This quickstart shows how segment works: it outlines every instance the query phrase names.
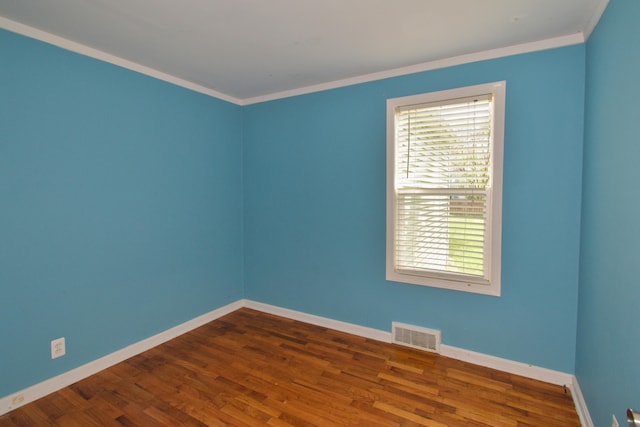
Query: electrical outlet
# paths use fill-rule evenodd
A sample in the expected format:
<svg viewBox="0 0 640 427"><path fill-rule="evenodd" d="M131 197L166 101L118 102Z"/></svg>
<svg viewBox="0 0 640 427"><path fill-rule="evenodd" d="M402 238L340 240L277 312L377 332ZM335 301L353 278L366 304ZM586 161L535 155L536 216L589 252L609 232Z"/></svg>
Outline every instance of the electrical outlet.
<svg viewBox="0 0 640 427"><path fill-rule="evenodd" d="M14 408L17 406L21 405L24 401L24 396L23 394L20 394L13 396L11 400L11 407Z"/></svg>
<svg viewBox="0 0 640 427"><path fill-rule="evenodd" d="M619 424L615 416L616 415L612 415L612 427L619 427Z"/></svg>
<svg viewBox="0 0 640 427"><path fill-rule="evenodd" d="M63 337L51 341L51 358L53 359L58 358L65 355L66 353L66 349L65 338Z"/></svg>

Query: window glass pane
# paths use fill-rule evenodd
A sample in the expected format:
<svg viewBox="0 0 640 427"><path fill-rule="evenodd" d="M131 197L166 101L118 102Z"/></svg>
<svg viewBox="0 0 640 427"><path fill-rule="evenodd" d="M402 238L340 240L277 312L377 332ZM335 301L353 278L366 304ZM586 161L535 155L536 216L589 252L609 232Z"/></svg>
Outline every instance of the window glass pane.
<svg viewBox="0 0 640 427"><path fill-rule="evenodd" d="M491 102L489 96L481 98L476 97L438 104L427 104L398 109L396 116L396 190L396 240L395 263L398 270L431 270L483 277L485 272L484 256L486 200L486 193L490 179Z"/></svg>

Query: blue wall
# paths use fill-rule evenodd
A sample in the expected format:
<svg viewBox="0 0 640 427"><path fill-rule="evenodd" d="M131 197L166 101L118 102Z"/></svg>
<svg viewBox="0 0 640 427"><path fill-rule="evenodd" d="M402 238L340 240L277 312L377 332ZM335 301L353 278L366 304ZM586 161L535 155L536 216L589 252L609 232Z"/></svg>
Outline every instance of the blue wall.
<svg viewBox="0 0 640 427"><path fill-rule="evenodd" d="M587 44L587 69L581 261L576 373L595 425L608 426L614 413L622 426L625 419L624 411L627 407L640 408L640 344L638 328L640 324L640 232L638 187L640 183L640 141L638 134L640 87L638 80L640 73L640 33L637 28L640 17L640 1L612 0Z"/></svg>
<svg viewBox="0 0 640 427"><path fill-rule="evenodd" d="M394 320L443 330L443 343L569 373L574 371L577 310L585 67L585 46L580 45L436 70L249 106L244 111L245 290L247 298L304 312L389 331ZM506 79L507 83L503 226L502 296L498 298L385 281L385 213L386 99Z"/></svg>
<svg viewBox="0 0 640 427"><path fill-rule="evenodd" d="M238 299L242 298L242 111L240 107L24 37L0 30L0 215L0 397L80 365ZM51 361L49 341L65 335L68 355Z"/></svg>

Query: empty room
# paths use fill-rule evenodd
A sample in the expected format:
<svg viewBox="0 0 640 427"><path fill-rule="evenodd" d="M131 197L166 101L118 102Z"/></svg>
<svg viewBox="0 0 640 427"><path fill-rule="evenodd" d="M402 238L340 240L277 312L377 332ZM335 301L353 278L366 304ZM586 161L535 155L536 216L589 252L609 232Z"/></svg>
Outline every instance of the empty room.
<svg viewBox="0 0 640 427"><path fill-rule="evenodd" d="M0 425L273 426L615 426L640 425L640 339L637 329L640 288L639 166L640 62L640 0L262 0L109 1L103 0L0 0Z"/></svg>

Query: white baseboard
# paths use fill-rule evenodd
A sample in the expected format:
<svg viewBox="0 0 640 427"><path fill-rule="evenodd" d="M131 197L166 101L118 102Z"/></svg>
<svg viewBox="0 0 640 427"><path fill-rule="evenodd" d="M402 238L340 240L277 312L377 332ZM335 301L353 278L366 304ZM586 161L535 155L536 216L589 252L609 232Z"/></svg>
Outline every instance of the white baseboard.
<svg viewBox="0 0 640 427"><path fill-rule="evenodd" d="M118 363L150 349L216 319L243 307L243 301L240 300L204 314L184 323L126 347L81 366L17 392L7 396L0 398L0 416L10 411L70 385Z"/></svg>
<svg viewBox="0 0 640 427"><path fill-rule="evenodd" d="M249 300L243 300L245 307L291 319L312 324L319 326L328 328L379 341L390 343L392 340L392 333L372 328L366 327L322 317L280 307Z"/></svg>
<svg viewBox="0 0 640 427"><path fill-rule="evenodd" d="M569 387L572 383L574 375L541 367L485 354L443 344L440 353L444 356L460 360L474 364L541 381L559 385L565 385Z"/></svg>
<svg viewBox="0 0 640 427"><path fill-rule="evenodd" d="M585 400L579 385L577 378L574 376L571 388L572 396L579 418L583 427L594 427L594 425L586 404Z"/></svg>
<svg viewBox="0 0 640 427"><path fill-rule="evenodd" d="M391 332L362 326L249 300L243 299L217 309L91 362L0 399L0 415L27 404L147 350L243 307L249 308L268 313L388 343L392 342ZM443 344L440 348L440 355L530 378L569 387L583 427L594 427L577 380L574 375L467 350Z"/></svg>
<svg viewBox="0 0 640 427"><path fill-rule="evenodd" d="M527 364L467 350L447 345L440 345L440 354L449 357L478 365L529 378L553 384L566 386L570 390L573 401L582 426L585 427L595 427L591 418L577 379L575 375Z"/></svg>

